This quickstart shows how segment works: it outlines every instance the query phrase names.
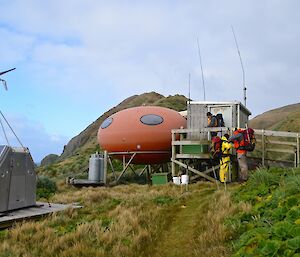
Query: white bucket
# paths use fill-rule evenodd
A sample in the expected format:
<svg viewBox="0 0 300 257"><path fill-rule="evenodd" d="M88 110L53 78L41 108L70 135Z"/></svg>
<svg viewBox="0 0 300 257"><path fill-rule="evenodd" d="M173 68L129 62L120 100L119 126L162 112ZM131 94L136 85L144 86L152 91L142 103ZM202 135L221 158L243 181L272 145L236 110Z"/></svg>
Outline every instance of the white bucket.
<svg viewBox="0 0 300 257"><path fill-rule="evenodd" d="M189 182L189 176L187 175L182 175L181 178L181 183L184 184L188 184Z"/></svg>
<svg viewBox="0 0 300 257"><path fill-rule="evenodd" d="M180 185L180 177L173 177L173 183L176 185Z"/></svg>

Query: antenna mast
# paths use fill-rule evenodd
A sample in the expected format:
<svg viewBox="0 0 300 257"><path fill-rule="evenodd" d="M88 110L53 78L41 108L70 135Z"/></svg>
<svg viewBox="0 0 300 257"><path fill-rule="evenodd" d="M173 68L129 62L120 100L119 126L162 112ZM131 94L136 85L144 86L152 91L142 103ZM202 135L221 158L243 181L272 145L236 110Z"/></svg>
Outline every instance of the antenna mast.
<svg viewBox="0 0 300 257"><path fill-rule="evenodd" d="M247 98L246 93L247 87L246 89L245 77L245 73L243 64L239 48L238 44L234 30L233 26L231 24L231 27L233 34L237 50L239 57L242 70L243 78L243 83L244 99L244 104L246 107L246 100Z"/></svg>
<svg viewBox="0 0 300 257"><path fill-rule="evenodd" d="M202 63L200 48L199 44L199 40L197 37L198 52L200 65L201 69L202 77L203 90L204 98L204 102L206 99L205 90L205 86L204 77Z"/></svg>
<svg viewBox="0 0 300 257"><path fill-rule="evenodd" d="M188 115L189 125L188 123L189 127L187 128L191 128L191 116L190 112L191 114L190 107L191 109L190 102L190 98L191 100L190 93L190 86L191 78L191 74L189 73L188 89L189 93L188 91L188 106L187 110L189 117Z"/></svg>
<svg viewBox="0 0 300 257"><path fill-rule="evenodd" d="M189 72L189 77L188 90L188 101L190 104L190 83L191 79L191 75Z"/></svg>
<svg viewBox="0 0 300 257"><path fill-rule="evenodd" d="M3 83L5 90L8 90L6 81L0 78L0 81ZM12 68L14 69L5 70L7 71L0 72L0 76L8 72L15 70L17 68Z"/></svg>

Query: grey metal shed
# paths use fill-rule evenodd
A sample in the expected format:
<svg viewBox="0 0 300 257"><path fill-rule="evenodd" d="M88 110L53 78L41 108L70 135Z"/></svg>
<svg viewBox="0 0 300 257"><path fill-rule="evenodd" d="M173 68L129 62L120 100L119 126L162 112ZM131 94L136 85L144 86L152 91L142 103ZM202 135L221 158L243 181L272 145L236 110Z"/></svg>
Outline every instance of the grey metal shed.
<svg viewBox="0 0 300 257"><path fill-rule="evenodd" d="M229 128L229 129L237 127L241 128L245 128L251 114L251 113L240 101L225 102L201 101L192 101L187 103L187 128L193 130L198 130L207 127L207 115L206 117L207 112L211 112L214 116L221 112L225 123L225 127ZM191 133L192 138L198 137L200 136L196 136L196 133ZM200 138L204 139L202 135Z"/></svg>
<svg viewBox="0 0 300 257"><path fill-rule="evenodd" d="M6 145L0 145L0 212L4 212L12 210L36 205L36 174L34 168L34 163L28 149L24 148L11 147Z"/></svg>
<svg viewBox="0 0 300 257"><path fill-rule="evenodd" d="M196 101L192 101L187 104L188 115L187 113L188 125L186 126L190 129L197 129L207 127L207 115L206 117L207 112L211 112L214 116L220 113L224 116L223 117L225 123L225 127L229 127L230 128L235 127L239 127L244 128L246 124L251 113L242 103L237 101L231 102L218 102L202 101L198 102Z"/></svg>

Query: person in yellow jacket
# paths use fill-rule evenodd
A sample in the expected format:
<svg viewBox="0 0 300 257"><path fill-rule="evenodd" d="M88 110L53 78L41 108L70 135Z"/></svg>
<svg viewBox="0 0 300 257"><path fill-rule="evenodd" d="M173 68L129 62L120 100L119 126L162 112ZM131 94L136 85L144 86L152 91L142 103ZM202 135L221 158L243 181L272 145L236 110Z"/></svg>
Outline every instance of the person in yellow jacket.
<svg viewBox="0 0 300 257"><path fill-rule="evenodd" d="M222 150L221 148L222 154L222 156L220 160L220 175L219 173L220 181L223 182L223 183L228 181L229 177L230 159L230 150L232 146L228 141L229 136L230 135L226 134L221 138L222 142Z"/></svg>

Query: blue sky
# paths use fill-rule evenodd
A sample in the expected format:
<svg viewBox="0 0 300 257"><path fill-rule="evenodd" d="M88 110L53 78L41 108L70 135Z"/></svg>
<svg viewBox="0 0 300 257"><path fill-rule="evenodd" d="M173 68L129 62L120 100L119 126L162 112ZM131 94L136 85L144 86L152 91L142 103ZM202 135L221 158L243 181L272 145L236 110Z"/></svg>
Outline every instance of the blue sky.
<svg viewBox="0 0 300 257"><path fill-rule="evenodd" d="M202 85L197 46L197 37L199 38L205 78L207 100L242 100L242 73L230 25L234 26L244 64L248 89L248 108L256 115L271 109L285 105L299 102L300 49L298 45L300 41L299 18L300 2L296 0L212 1L98 1L94 0L38 1L0 1L0 71L15 67L15 71L2 76L8 83L9 90L5 91L0 87L0 108L12 125L23 143L30 148L35 161L40 161L46 154L53 153L60 154L65 144L106 111L133 94L155 91L166 96L177 93L188 95L188 74L191 73L191 97L196 100L203 100ZM0 144L6 142L0 133Z"/></svg>

